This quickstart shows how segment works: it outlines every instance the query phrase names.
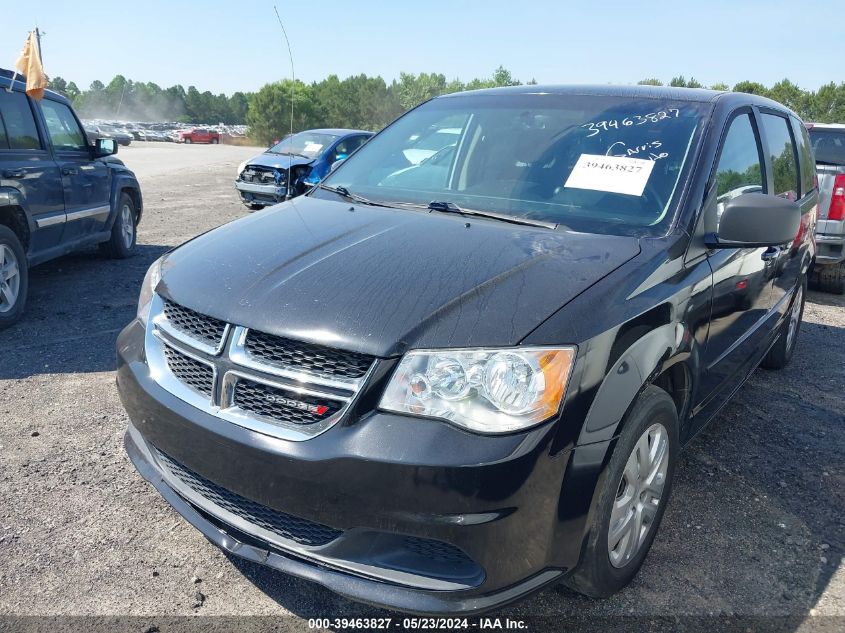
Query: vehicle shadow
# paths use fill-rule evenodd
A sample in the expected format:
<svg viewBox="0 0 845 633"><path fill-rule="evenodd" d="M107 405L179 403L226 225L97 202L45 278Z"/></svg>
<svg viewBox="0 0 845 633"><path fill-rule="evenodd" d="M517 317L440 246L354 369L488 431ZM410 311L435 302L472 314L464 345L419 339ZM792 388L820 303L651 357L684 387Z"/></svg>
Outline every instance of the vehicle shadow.
<svg viewBox="0 0 845 633"><path fill-rule="evenodd" d="M845 470L841 446L845 445L845 413L841 409L841 390L845 377L841 356L845 346L845 328L805 321L796 353L786 370L774 372L759 369L681 456L672 499L653 549L636 578L625 590L606 600L591 600L562 587L546 590L492 615L528 620L534 628L556 630L568 620L584 623L591 619L609 625L625 624L625 630L647 629L655 618L689 618L691 624L709 630L727 623L714 621L714 617L753 618L753 628L796 630L819 601L842 562L843 546L842 511L845 506ZM231 556L232 563L253 584L287 610L304 618L402 616L349 601L319 586Z"/></svg>
<svg viewBox="0 0 845 633"><path fill-rule="evenodd" d="M113 370L115 366L114 340L119 332L135 315L141 282L150 264L170 247L155 245L138 245L135 256L125 260L115 260L104 257L95 249L80 251L31 269L26 313L20 322L0 333L0 380L24 378L41 374L98 372Z"/></svg>

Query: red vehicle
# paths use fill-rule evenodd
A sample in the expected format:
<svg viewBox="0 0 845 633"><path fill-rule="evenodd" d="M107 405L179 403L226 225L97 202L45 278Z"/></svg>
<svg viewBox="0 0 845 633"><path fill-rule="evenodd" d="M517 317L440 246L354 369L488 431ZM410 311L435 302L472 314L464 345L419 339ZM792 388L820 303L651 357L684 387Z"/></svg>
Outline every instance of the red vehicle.
<svg viewBox="0 0 845 633"><path fill-rule="evenodd" d="M220 136L218 132L213 131L203 128L193 128L186 130L179 130L178 135L177 142L189 144L194 143L203 143L218 144L220 140Z"/></svg>

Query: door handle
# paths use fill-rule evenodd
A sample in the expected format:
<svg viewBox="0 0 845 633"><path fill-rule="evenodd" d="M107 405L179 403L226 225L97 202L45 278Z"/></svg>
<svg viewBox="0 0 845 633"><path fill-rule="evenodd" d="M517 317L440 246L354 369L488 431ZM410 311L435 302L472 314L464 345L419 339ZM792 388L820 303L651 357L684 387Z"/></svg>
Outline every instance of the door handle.
<svg viewBox="0 0 845 633"><path fill-rule="evenodd" d="M76 175L78 172L76 168L68 167L64 168L62 168L61 172L62 174L67 176Z"/></svg>
<svg viewBox="0 0 845 633"><path fill-rule="evenodd" d="M16 169L14 170L7 170L3 172L4 178L15 179L19 179L24 177L26 172L22 169Z"/></svg>
<svg viewBox="0 0 845 633"><path fill-rule="evenodd" d="M781 252L781 247L777 246L773 246L764 251L761 255L761 259L765 261L770 261L777 258Z"/></svg>

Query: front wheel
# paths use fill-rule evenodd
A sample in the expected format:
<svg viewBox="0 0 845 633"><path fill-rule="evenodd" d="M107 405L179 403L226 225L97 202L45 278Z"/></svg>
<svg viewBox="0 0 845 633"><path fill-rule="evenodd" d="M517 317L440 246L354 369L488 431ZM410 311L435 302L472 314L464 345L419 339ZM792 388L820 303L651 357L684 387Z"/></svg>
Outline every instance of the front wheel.
<svg viewBox="0 0 845 633"><path fill-rule="evenodd" d="M627 415L619 438L601 484L585 550L577 567L564 581L567 586L585 595L596 598L608 597L626 586L636 574L650 549L670 496L675 465L679 449L677 412L674 401L663 389L649 385L641 394Z"/></svg>
<svg viewBox="0 0 845 633"><path fill-rule="evenodd" d="M134 253L137 237L137 214L132 197L124 191L120 196L118 204L118 212L113 225L110 238L107 242L100 245L103 252L111 258L120 259L128 258Z"/></svg>
<svg viewBox="0 0 845 633"><path fill-rule="evenodd" d="M210 140L211 144L218 144L218 139L214 138Z"/></svg>
<svg viewBox="0 0 845 633"><path fill-rule="evenodd" d="M185 138L183 142L186 144L191 144L192 142L193 141L189 138Z"/></svg>
<svg viewBox="0 0 845 633"><path fill-rule="evenodd" d="M782 369L789 363L796 347L805 304L807 281L803 277L797 285L791 307L781 327L777 340L762 361L761 366L767 369Z"/></svg>

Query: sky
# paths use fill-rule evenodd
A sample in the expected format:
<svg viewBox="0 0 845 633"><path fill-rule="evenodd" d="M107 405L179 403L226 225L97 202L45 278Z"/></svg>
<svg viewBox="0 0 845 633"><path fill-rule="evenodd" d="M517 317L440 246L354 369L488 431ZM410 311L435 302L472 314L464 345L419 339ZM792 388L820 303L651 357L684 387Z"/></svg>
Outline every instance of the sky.
<svg viewBox="0 0 845 633"><path fill-rule="evenodd" d="M339 1L241 0L167 1L32 0L24 3L0 0L0 67L12 68L29 30L37 25L45 34L41 50L47 75L63 77L85 90L95 78L107 84L117 73L136 81L152 81L164 88L177 84L220 93L255 91L264 84L292 76L288 52L272 6L277 6L291 44L296 78L311 83L334 73L342 78L355 74L380 75L389 82L403 72L435 72L463 80L490 76L500 64L523 82L534 78L540 83L631 83L654 76L666 82L676 75L693 76L705 85L753 80L769 86L786 77L806 90L844 80L841 63L842 20L818 18L830 12L831 0L709 0L705 2L649 0L603 0L599 2L575 2L571 0L419 0L412 2L377 0Z"/></svg>

